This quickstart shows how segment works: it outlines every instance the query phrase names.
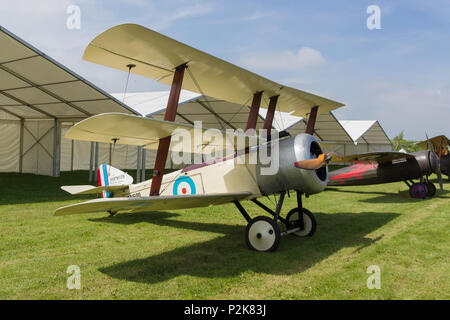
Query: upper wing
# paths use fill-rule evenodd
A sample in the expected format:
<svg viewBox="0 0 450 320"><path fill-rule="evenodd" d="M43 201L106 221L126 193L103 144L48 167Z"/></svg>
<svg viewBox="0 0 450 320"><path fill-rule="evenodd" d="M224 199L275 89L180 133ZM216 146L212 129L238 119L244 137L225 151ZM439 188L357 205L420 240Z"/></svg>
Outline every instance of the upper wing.
<svg viewBox="0 0 450 320"><path fill-rule="evenodd" d="M192 208L223 204L228 202L242 200L251 196L251 192L238 192L240 193L216 194L203 194L189 195L167 196L140 197L130 198L108 198L96 199L59 208L55 212L55 216L97 212L105 212L109 211L116 212L129 212L150 211L171 210Z"/></svg>
<svg viewBox="0 0 450 320"><path fill-rule="evenodd" d="M216 148L220 148L234 150L238 147L243 148L257 144L257 138L261 143L261 138L232 132L223 132L217 129L209 129L201 127L196 127L192 125L153 119L138 116L116 113L106 113L91 117L80 122L71 127L66 133L65 138L69 139L80 140L143 146L145 148L157 150L159 139L171 136L180 136L184 139L173 138L170 149L182 150L198 153L206 152L208 150L207 146L209 141ZM208 130L208 135L196 136L196 130L202 134L204 130ZM216 134L222 138L222 141L216 141ZM187 137L183 136L185 133Z"/></svg>
<svg viewBox="0 0 450 320"><path fill-rule="evenodd" d="M255 92L263 91L263 97L267 102L271 96L279 95L277 109L281 111L304 117L309 113L312 107L319 106L318 113L328 112L343 106L343 104L303 91L279 84L242 68L172 39L139 25L131 24L123 24L111 28L96 37L88 46L83 56L85 60L122 70L128 71L127 65L133 64L137 67L132 68L130 72L154 79L162 83L170 85L176 67L186 63L188 64L187 74L183 80L183 88L219 99L239 104L245 104Z"/></svg>
<svg viewBox="0 0 450 320"><path fill-rule="evenodd" d="M449 146L450 144L450 140L444 135L439 135L441 136L436 136L432 138L428 139L435 150L439 150L441 146L444 147ZM427 148L428 144L428 141L426 140L424 141L422 141L417 144L418 145L423 148Z"/></svg>
<svg viewBox="0 0 450 320"><path fill-rule="evenodd" d="M333 162L343 162L366 163L374 163L383 164L398 160L415 158L414 155L407 153L390 151L386 152L372 152L353 155L345 156L341 159L337 159L333 158Z"/></svg>

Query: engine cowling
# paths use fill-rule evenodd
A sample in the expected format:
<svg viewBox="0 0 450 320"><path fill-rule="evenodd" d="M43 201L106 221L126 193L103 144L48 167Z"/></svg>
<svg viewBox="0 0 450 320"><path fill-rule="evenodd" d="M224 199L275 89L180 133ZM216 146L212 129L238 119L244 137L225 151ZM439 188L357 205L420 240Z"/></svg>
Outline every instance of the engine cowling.
<svg viewBox="0 0 450 320"><path fill-rule="evenodd" d="M269 146L267 147L278 155L271 155L277 157L279 161L279 166L276 174L262 174L262 165L258 163L257 174L257 182L263 194L270 194L293 189L298 190L308 195L314 194L323 191L327 184L328 178L328 168L325 166L317 170L308 170L296 168L294 162L316 158L323 152L319 142L312 136L308 134L299 134L299 135L274 142L279 144L277 148Z"/></svg>
<svg viewBox="0 0 450 320"><path fill-rule="evenodd" d="M437 173L439 169L439 159L437 155L433 152L429 150L424 150L417 152L413 153L420 168L422 172L422 175L429 175L433 173Z"/></svg>

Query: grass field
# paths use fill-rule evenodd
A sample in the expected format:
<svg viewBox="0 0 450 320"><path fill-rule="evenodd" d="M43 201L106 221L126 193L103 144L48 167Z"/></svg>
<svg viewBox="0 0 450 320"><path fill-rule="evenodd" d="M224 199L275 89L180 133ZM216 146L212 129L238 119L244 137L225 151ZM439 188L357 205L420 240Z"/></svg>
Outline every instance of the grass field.
<svg viewBox="0 0 450 320"><path fill-rule="evenodd" d="M432 199L418 200L409 198L406 186L402 183L361 187L333 188L304 200L304 206L315 214L318 224L316 234L311 238L284 237L275 253L258 253L247 250L244 239L245 221L233 205L197 209L133 214L119 214L111 218L106 214L89 214L54 218L53 213L56 208L88 198L70 196L59 189L62 184L86 184L87 172L64 173L58 178L21 174L0 174L0 299L450 299L450 194L447 190ZM66 286L68 265L78 265L81 271L81 290L68 290ZM371 264L381 268L381 289L368 289L365 282L369 276L366 271ZM260 209L250 202L243 202L252 217L263 214ZM284 204L284 215L295 205L295 197L291 195ZM265 204L273 206L272 199L263 199ZM450 191L450 182L443 185Z"/></svg>

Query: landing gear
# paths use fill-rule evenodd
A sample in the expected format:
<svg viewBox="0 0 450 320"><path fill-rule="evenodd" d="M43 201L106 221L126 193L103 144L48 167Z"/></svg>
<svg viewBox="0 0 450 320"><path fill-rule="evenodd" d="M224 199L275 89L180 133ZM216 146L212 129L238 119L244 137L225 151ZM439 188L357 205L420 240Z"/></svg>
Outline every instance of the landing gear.
<svg viewBox="0 0 450 320"><path fill-rule="evenodd" d="M419 199L423 199L427 197L433 197L436 193L436 187L430 182L429 182L427 177L423 178L423 176L420 181L421 182L415 183L411 180L404 180L405 184L409 187L409 193L411 198Z"/></svg>
<svg viewBox="0 0 450 320"><path fill-rule="evenodd" d="M118 211L114 211L110 210L108 212L110 217L114 216L117 212Z"/></svg>
<svg viewBox="0 0 450 320"><path fill-rule="evenodd" d="M258 216L250 221L246 229L246 242L248 247L253 250L257 251L266 252L270 252L276 250L278 246L281 237L281 233L277 223L272 219L266 216Z"/></svg>
<svg viewBox="0 0 450 320"><path fill-rule="evenodd" d="M427 188L425 184L423 183L414 183L410 186L409 193L411 197L411 198L422 199L424 199L427 195Z"/></svg>
<svg viewBox="0 0 450 320"><path fill-rule="evenodd" d="M242 215L246 220L248 224L246 228L245 235L247 246L252 250L263 252L275 251L279 244L281 236L292 234L302 237L312 236L316 229L316 221L312 213L302 206L302 193L297 190L297 207L291 210L288 214L286 218L282 218L280 214L286 193L284 190L281 194L275 210L275 212L256 199L251 200L264 210L273 216L273 218L265 216L259 216L253 219L248 214L239 202L235 201L234 203ZM278 224L278 220L286 226L286 230L282 232ZM298 212L302 212L301 216Z"/></svg>
<svg viewBox="0 0 450 320"><path fill-rule="evenodd" d="M294 235L301 237L311 237L315 233L316 227L316 221L314 216L308 209L302 208L303 224L303 230L300 228L300 230L292 233ZM300 210L297 208L293 208L287 215L286 219L289 223L291 227L300 227L300 222L299 215Z"/></svg>
<svg viewBox="0 0 450 320"><path fill-rule="evenodd" d="M426 184L427 192L427 196L430 197L434 197L436 193L436 189L437 190L434 184L430 182L427 182Z"/></svg>

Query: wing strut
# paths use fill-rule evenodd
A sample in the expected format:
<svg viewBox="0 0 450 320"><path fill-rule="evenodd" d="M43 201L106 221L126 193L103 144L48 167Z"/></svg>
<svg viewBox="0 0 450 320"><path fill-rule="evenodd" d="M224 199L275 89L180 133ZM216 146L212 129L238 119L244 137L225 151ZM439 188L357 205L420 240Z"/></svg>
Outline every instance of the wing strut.
<svg viewBox="0 0 450 320"><path fill-rule="evenodd" d="M245 132L246 131L250 129L256 129L256 126L261 102L263 91L259 91L255 93L254 93L251 107Z"/></svg>
<svg viewBox="0 0 450 320"><path fill-rule="evenodd" d="M305 133L312 135L314 134L315 128L315 124L319 107L317 106L316 106L312 108L308 119L307 126Z"/></svg>
<svg viewBox="0 0 450 320"><path fill-rule="evenodd" d="M267 130L267 136L269 137L271 134L271 129L273 124L275 109L276 111L276 106L279 95L277 95L270 97L270 99L269 104L265 120L264 119L264 124L263 129Z"/></svg>
<svg viewBox="0 0 450 320"><path fill-rule="evenodd" d="M169 151L171 136L169 136L159 140L159 142L154 168L151 187L150 192L150 196L155 196L159 195L160 188L164 173L167 157ZM180 92L182 88L182 84L185 70L187 66L186 64L182 64L176 68L173 78L167 106L165 113L164 120L173 122L175 119L179 101Z"/></svg>

